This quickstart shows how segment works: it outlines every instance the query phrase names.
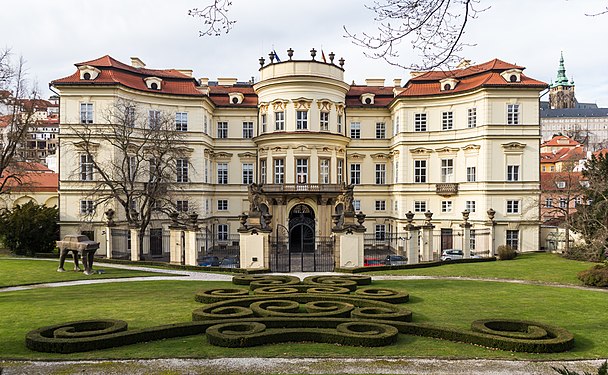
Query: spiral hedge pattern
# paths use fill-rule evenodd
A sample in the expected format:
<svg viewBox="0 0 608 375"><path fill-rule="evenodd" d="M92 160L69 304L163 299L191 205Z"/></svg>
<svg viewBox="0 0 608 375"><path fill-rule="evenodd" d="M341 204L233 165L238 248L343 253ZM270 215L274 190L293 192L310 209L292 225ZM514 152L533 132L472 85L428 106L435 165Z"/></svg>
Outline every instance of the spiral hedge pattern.
<svg viewBox="0 0 608 375"><path fill-rule="evenodd" d="M401 305L409 300L409 294L385 288L363 287L373 283L370 276L312 276L301 280L293 276L240 275L233 278L233 284L241 287L203 290L195 294L195 300L206 305L192 311L192 321L129 331L125 321L108 319L77 321L50 326L31 331L25 336L28 349L44 352L68 353L89 351L175 337L205 334L209 344L226 347L244 347L284 342L312 342L371 347L384 346L394 343L400 334L415 335L473 344L501 350L538 353L560 352L570 350L574 344L573 334L564 329L537 322L512 320L479 320L472 323L471 330L462 330L412 322L413 313Z"/></svg>

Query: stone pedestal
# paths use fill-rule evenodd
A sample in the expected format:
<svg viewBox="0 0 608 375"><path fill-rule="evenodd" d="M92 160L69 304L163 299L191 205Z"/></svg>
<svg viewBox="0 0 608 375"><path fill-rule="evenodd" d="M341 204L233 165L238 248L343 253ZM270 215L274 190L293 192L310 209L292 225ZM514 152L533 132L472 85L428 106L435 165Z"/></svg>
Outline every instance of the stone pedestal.
<svg viewBox="0 0 608 375"><path fill-rule="evenodd" d="M140 261L140 252L139 254L140 246L139 244L140 240L139 236L140 230L137 228L130 228L131 242L131 261Z"/></svg>
<svg viewBox="0 0 608 375"><path fill-rule="evenodd" d="M335 243L338 249L338 259L337 263L340 268L349 268L364 267L364 232L358 232L354 231L350 233L343 232L335 233L336 242Z"/></svg>
<svg viewBox="0 0 608 375"><path fill-rule="evenodd" d="M185 232L185 265L196 266L198 259L198 252L196 239L198 230L189 228Z"/></svg>
<svg viewBox="0 0 608 375"><path fill-rule="evenodd" d="M185 241L184 228L180 226L169 226L170 234L170 264L185 264Z"/></svg>
<svg viewBox="0 0 608 375"><path fill-rule="evenodd" d="M254 229L239 229L240 239L240 268L249 269L260 269L268 267L269 249L269 238L270 232L267 230Z"/></svg>
<svg viewBox="0 0 608 375"><path fill-rule="evenodd" d="M419 264L419 253L420 255L419 246L419 227L415 226L406 226L407 236L408 248L407 252L408 264Z"/></svg>
<svg viewBox="0 0 608 375"><path fill-rule="evenodd" d="M422 233L422 261L433 261L433 232L434 226L429 224L430 225L425 225L421 227Z"/></svg>

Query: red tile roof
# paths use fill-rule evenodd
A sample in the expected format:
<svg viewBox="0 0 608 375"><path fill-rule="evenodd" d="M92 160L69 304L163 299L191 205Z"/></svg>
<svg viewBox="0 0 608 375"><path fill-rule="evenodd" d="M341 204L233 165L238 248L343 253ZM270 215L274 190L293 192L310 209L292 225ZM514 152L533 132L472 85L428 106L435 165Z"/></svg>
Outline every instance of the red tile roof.
<svg viewBox="0 0 608 375"><path fill-rule="evenodd" d="M580 146L581 144L573 139L566 136L561 135L559 136L555 136L551 139L541 144L541 147L571 147Z"/></svg>
<svg viewBox="0 0 608 375"><path fill-rule="evenodd" d="M369 107L371 108L376 107L387 107L391 103L394 98L393 87L368 86L362 85L352 85L346 95L346 107L360 107L364 108ZM374 104L364 104L361 100L361 95L368 93L374 94Z"/></svg>
<svg viewBox="0 0 608 375"><path fill-rule="evenodd" d="M27 172L19 176L22 182L20 185L16 180L11 179L7 183L8 187L11 191L18 192L58 192L58 173L34 172Z"/></svg>
<svg viewBox="0 0 608 375"><path fill-rule="evenodd" d="M251 85L239 85L231 86L209 85L209 97L216 106L225 107L257 107L258 103L258 97ZM244 95L243 101L237 105L230 102L230 93L240 93Z"/></svg>
<svg viewBox="0 0 608 375"><path fill-rule="evenodd" d="M580 181L584 180L583 176L581 172L540 172L540 183L542 192L555 191L566 191L581 188ZM566 188L558 188L556 184L558 181L562 181L566 183Z"/></svg>
<svg viewBox="0 0 608 375"><path fill-rule="evenodd" d="M554 152L544 152L540 154L540 163L554 163L561 162L576 161L581 160L586 158L586 154L582 146L572 148L563 148L558 150Z"/></svg>

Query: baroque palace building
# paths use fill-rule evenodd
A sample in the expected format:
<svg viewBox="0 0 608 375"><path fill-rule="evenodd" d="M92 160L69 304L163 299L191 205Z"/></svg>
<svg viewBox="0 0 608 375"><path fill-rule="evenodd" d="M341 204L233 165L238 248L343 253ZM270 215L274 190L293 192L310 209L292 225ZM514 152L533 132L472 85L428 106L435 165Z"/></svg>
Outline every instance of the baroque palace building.
<svg viewBox="0 0 608 375"><path fill-rule="evenodd" d="M290 237L331 236L332 216L343 211L344 193L354 185L353 207L365 213L367 233L382 238L402 233L408 211L414 212L414 221L420 224L430 210L438 243L436 249L462 246L452 238L460 229L466 209L474 231L488 230L490 210L495 224L495 246L508 243L521 251L539 250L539 92L548 86L523 74L524 68L495 59L484 64L461 67L457 70L415 73L404 86L399 79L386 86L384 79L367 79L365 85L344 83L344 59L335 64L333 52L329 62L315 60L314 53L306 60L295 60L290 49L288 61L260 60L259 79L255 82L239 82L235 79L194 79L192 71L147 69L141 60L133 57L131 66L107 56L77 64L74 74L51 83L60 94L60 220L63 235L83 231L103 242L105 207L91 215L91 188L96 176L88 171L87 160L80 154L70 126L104 125L102 113L121 97L136 101L151 117L160 111L174 115L177 130L187 133L183 144L190 151L187 162L176 166L176 175L183 188L175 209L198 212L200 221L217 237L224 238L237 233L240 214L249 210L248 184L261 184L263 208L272 214L271 228L283 228ZM150 227L166 227L171 221L159 217ZM100 142L98 153L111 152ZM294 232L295 225L312 233ZM113 205L120 223L120 210Z"/></svg>

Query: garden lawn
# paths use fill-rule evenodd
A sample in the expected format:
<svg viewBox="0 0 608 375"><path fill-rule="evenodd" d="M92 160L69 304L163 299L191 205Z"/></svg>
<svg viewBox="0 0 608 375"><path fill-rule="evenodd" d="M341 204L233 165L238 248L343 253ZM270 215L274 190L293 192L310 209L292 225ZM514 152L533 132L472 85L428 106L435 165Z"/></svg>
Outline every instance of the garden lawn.
<svg viewBox="0 0 608 375"><path fill-rule="evenodd" d="M103 270L102 274L85 275L81 272L73 272L73 262L66 262L64 267L67 272L57 272L58 263L58 259L51 260L41 259L26 259L0 258L0 287L5 287L67 281L133 277L152 276L176 276L173 274L165 274L153 272L137 271L114 268L94 266L94 271Z"/></svg>
<svg viewBox="0 0 608 375"><path fill-rule="evenodd" d="M452 263L446 262L441 266L425 268L378 271L365 274L374 275L440 276L484 278L505 279L514 279L575 285L583 285L576 277L578 272L591 268L596 263L568 260L556 254L546 253L523 253L513 260L479 263Z"/></svg>
<svg viewBox="0 0 608 375"><path fill-rule="evenodd" d="M38 359L151 358L274 357L359 357L382 356L458 358L559 359L605 358L608 353L608 322L605 318L608 294L602 291L582 290L550 286L526 285L476 281L408 280L406 281L375 281L372 286L407 290L412 300L403 306L413 311L413 321L430 323L445 327L467 328L476 319L501 318L534 320L563 327L575 334L575 348L570 352L550 354L514 353L477 347L472 345L405 335L400 335L397 344L375 349L311 343L293 343L234 349L210 346L203 335L164 340L90 352L65 355L34 352L25 348L24 337L28 331L40 327L74 320L108 318L126 320L131 328L140 328L191 320L191 312L202 305L194 301L194 293L201 288L235 287L227 282L165 281L141 281L129 283L86 285L0 293L0 359Z"/></svg>

